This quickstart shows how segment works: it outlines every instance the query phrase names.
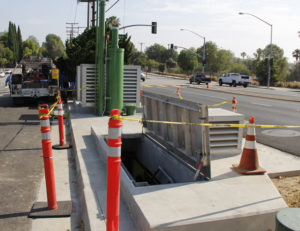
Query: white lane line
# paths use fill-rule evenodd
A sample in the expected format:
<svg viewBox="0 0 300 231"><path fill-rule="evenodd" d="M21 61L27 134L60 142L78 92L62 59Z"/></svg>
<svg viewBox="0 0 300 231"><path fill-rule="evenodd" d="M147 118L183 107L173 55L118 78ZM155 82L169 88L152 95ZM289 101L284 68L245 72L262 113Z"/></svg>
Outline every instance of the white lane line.
<svg viewBox="0 0 300 231"><path fill-rule="evenodd" d="M266 104L254 103L250 103L254 105L255 105L268 107L272 107L272 105Z"/></svg>

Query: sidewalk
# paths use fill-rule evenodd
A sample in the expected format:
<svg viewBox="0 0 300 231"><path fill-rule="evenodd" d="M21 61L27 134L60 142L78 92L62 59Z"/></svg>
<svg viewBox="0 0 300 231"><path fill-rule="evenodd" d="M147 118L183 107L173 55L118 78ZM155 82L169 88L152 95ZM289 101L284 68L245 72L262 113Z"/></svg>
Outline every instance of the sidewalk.
<svg viewBox="0 0 300 231"><path fill-rule="evenodd" d="M52 149L53 155L54 170L55 178L56 192L56 196L57 202L64 201L72 201L72 212L71 217L61 218L42 218L32 219L32 231L43 231L66 230L76 230L80 231L82 226L80 217L81 210L78 202L76 173L75 170L75 162L74 157L72 153L72 149L66 149L58 150ZM51 123L51 133L52 145L59 144L58 120L54 119ZM45 179L43 176L36 202L47 202L47 197ZM70 143L70 134L68 128L66 125L67 120L64 120L65 130L65 143Z"/></svg>

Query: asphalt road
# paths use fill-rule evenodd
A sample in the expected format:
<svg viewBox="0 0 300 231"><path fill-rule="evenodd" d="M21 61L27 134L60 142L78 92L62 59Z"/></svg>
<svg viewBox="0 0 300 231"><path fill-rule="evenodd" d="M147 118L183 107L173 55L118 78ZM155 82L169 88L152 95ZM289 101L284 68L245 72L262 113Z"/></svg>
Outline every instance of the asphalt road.
<svg viewBox="0 0 300 231"><path fill-rule="evenodd" d="M256 124L289 125L300 125L300 103L291 101L275 100L276 96L284 96L297 97L299 94L299 90L291 90L274 88L268 89L264 88L250 87L246 88L240 87L235 88L231 87L218 87L216 83L213 89L219 89L223 91L227 89L232 92L227 93L215 91L210 91L204 88L198 89L186 87L189 85L187 80L181 80L169 78L165 78L161 76L156 76L148 75L146 81L142 84L144 85L143 90L146 91L154 92L165 95L177 95L173 92L177 89L175 85L181 86L180 91L181 94L184 99L196 102L203 104L212 105L223 101L230 100L235 96L238 102L238 113L244 114L246 121L250 116L254 116ZM257 141L261 143L289 153L300 156L300 129L256 129L257 137ZM275 98L273 99L261 98L263 97L238 95L234 93L235 91L264 94ZM230 111L232 106L231 103L219 106Z"/></svg>
<svg viewBox="0 0 300 231"><path fill-rule="evenodd" d="M40 125L37 114L37 105L33 104L17 107L13 106L12 101L9 96L8 89L4 87L5 78L0 78L0 186L0 193L1 197L0 204L0 230L26 230L31 230L31 220L27 216L36 198L43 175L43 163L41 145Z"/></svg>

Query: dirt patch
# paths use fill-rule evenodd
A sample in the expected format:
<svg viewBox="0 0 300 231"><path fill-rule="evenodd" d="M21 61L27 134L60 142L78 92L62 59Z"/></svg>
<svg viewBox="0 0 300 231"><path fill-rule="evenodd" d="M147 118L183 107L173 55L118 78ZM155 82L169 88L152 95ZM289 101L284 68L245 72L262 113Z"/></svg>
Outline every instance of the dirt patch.
<svg viewBox="0 0 300 231"><path fill-rule="evenodd" d="M276 187L289 207L300 207L300 176L288 177L280 176L276 178L271 179Z"/></svg>

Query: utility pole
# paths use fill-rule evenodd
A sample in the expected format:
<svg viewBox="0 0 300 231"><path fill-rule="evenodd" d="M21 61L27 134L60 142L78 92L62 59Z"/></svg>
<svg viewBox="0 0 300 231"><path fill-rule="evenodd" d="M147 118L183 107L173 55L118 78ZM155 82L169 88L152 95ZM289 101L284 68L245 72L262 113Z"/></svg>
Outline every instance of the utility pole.
<svg viewBox="0 0 300 231"><path fill-rule="evenodd" d="M71 40L79 34L79 29L78 25L77 27L78 23L68 23L67 21L66 26L67 24L66 28L67 38L69 38L69 40Z"/></svg>
<svg viewBox="0 0 300 231"><path fill-rule="evenodd" d="M90 10L90 2L88 2L87 7L87 27L89 30L89 25L90 21L89 23L90 18L89 20Z"/></svg>
<svg viewBox="0 0 300 231"><path fill-rule="evenodd" d="M71 40L79 35L79 31L81 28L85 28L87 27L82 27L78 26L78 23L68 23L67 21L66 31L68 40Z"/></svg>
<svg viewBox="0 0 300 231"><path fill-rule="evenodd" d="M95 26L96 24L96 19L95 18L96 14L96 10L95 1L92 1L92 21L91 19L92 23L92 26Z"/></svg>
<svg viewBox="0 0 300 231"><path fill-rule="evenodd" d="M138 43L141 45L141 52L143 52L143 48L142 48L144 43L140 42L142 43Z"/></svg>

